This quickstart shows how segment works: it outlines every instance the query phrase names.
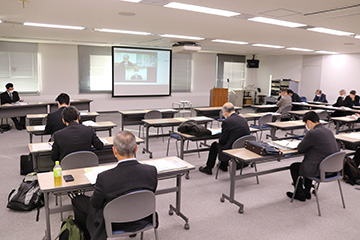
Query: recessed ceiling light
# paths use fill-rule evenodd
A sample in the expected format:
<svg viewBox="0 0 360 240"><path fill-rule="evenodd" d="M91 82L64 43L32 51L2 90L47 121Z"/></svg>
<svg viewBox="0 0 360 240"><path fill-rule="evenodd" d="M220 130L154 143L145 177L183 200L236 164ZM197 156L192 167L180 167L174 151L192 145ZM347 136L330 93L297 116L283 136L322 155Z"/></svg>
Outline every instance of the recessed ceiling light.
<svg viewBox="0 0 360 240"><path fill-rule="evenodd" d="M159 35L162 36L160 37L173 38L187 39L194 40L203 40L206 38L198 37L188 36L178 35L168 34Z"/></svg>
<svg viewBox="0 0 360 240"><path fill-rule="evenodd" d="M355 38L360 39L360 35L356 35Z"/></svg>
<svg viewBox="0 0 360 240"><path fill-rule="evenodd" d="M260 47L275 48L279 49L282 48L286 48L283 46L274 45L264 44L252 44L252 46Z"/></svg>
<svg viewBox="0 0 360 240"><path fill-rule="evenodd" d="M282 26L294 28L307 26L306 25L306 24L297 23L286 21L274 19L262 17L252 17L254 18L250 18L247 20L258 22L270 24Z"/></svg>
<svg viewBox="0 0 360 240"><path fill-rule="evenodd" d="M313 28L309 28L306 30L317 32L329 34L340 36L347 36L354 35L354 33L341 31L337 30L330 29L326 28L319 27L315 27Z"/></svg>
<svg viewBox="0 0 360 240"><path fill-rule="evenodd" d="M122 1L129 2L138 3L142 1L143 0L120 0Z"/></svg>
<svg viewBox="0 0 360 240"><path fill-rule="evenodd" d="M195 5L181 3L175 2L171 2L163 6L165 7L183 10L187 10L190 11L203 13L216 15L230 17L236 16L242 14L240 13L230 11L217 9L213 8L204 7Z"/></svg>
<svg viewBox="0 0 360 240"><path fill-rule="evenodd" d="M340 54L338 52L326 51L315 51L315 53L326 54Z"/></svg>
<svg viewBox="0 0 360 240"><path fill-rule="evenodd" d="M77 30L81 30L85 29L85 27L75 26L60 25L50 24L38 23L24 22L23 25L28 26L40 27L53 28L66 29Z"/></svg>
<svg viewBox="0 0 360 240"><path fill-rule="evenodd" d="M213 42L227 43L232 44L239 44L241 45L248 44L248 42L236 41L228 40L216 39L214 40L210 40Z"/></svg>
<svg viewBox="0 0 360 240"><path fill-rule="evenodd" d="M4 21L0 20L0 24L1 23Z"/></svg>
<svg viewBox="0 0 360 240"><path fill-rule="evenodd" d="M285 48L288 50L298 51L311 52L315 50L307 49L300 48L292 47L290 48Z"/></svg>
<svg viewBox="0 0 360 240"><path fill-rule="evenodd" d="M126 34L143 35L150 35L151 33L146 32L132 31L124 30L108 29L98 29L96 28L93 30L101 32L117 33Z"/></svg>

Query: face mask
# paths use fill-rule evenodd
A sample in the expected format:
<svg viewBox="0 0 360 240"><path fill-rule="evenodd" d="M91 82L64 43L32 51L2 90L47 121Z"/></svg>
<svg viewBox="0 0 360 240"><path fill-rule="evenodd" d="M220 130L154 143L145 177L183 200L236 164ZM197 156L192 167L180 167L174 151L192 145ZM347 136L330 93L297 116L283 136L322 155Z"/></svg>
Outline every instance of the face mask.
<svg viewBox="0 0 360 240"><path fill-rule="evenodd" d="M310 129L308 127L306 123L305 122L305 127L308 132Z"/></svg>
<svg viewBox="0 0 360 240"><path fill-rule="evenodd" d="M317 97L321 97L321 95L317 95Z"/></svg>
<svg viewBox="0 0 360 240"><path fill-rule="evenodd" d="M14 91L15 90L12 90L8 92L12 94Z"/></svg>

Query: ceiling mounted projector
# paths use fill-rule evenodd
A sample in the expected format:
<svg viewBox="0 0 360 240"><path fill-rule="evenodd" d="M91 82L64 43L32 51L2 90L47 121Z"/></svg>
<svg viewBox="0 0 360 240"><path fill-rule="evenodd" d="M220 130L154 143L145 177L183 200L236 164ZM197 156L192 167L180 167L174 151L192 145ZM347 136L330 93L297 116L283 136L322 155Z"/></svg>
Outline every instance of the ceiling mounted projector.
<svg viewBox="0 0 360 240"><path fill-rule="evenodd" d="M197 52L201 50L201 46L194 42L178 42L172 46L172 49L173 53L192 53Z"/></svg>

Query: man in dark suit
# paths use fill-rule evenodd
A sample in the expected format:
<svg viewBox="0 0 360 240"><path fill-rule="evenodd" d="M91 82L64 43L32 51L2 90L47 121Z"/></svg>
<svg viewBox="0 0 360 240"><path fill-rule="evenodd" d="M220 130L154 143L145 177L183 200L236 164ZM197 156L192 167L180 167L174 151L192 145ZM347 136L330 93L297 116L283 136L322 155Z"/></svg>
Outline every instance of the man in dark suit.
<svg viewBox="0 0 360 240"><path fill-rule="evenodd" d="M294 102L302 102L302 101L299 95L291 90L292 89L288 89L287 91L289 96L291 97L293 103Z"/></svg>
<svg viewBox="0 0 360 240"><path fill-rule="evenodd" d="M335 103L331 106L338 107L345 107L346 105L345 101L346 97L346 91L343 89L342 88L339 92L340 95L337 99L336 103ZM331 113L331 117L335 117L346 116L347 114L347 112L345 111L339 111L335 110L335 112Z"/></svg>
<svg viewBox="0 0 360 240"><path fill-rule="evenodd" d="M303 118L303 122L308 130L304 138L299 144L297 148L299 153L304 153L304 158L302 162L298 162L290 164L290 170L292 179L294 184L295 184L299 175L305 177L304 186L301 178L300 180L295 195L295 199L300 201L304 201L311 198L310 190L312 185L312 181L306 177L315 177L319 176L319 165L322 160L329 155L338 151L338 146L336 140L332 131L320 123L319 122L319 117L314 111L310 111L305 114ZM287 195L290 199L293 195L293 192L287 192Z"/></svg>
<svg viewBox="0 0 360 240"><path fill-rule="evenodd" d="M218 155L221 162L220 169L227 172L228 162L230 158L222 153L222 150L231 149L233 143L239 138L246 135L250 135L250 132L247 121L236 113L233 104L228 102L223 105L222 110L223 115L226 119L222 123L222 130L218 141L212 143L209 153L207 162L205 167L200 167L199 170L201 172L210 175L212 174L212 169L215 164Z"/></svg>
<svg viewBox="0 0 360 240"><path fill-rule="evenodd" d="M66 127L65 123L62 120L62 111L67 107L70 105L70 99L69 95L65 93L60 93L56 99L58 103L58 110L54 112L48 114L47 117L45 129L45 133L53 135L54 133L55 132Z"/></svg>
<svg viewBox="0 0 360 240"><path fill-rule="evenodd" d="M62 117L66 127L54 133L53 137L54 141L51 153L51 157L53 161L61 161L64 157L70 153L78 151L90 151L94 148L101 150L104 146L102 141L98 138L94 131L92 127L79 124L80 116L79 111L74 107L70 106L65 108L62 112Z"/></svg>
<svg viewBox="0 0 360 240"><path fill-rule="evenodd" d="M356 92L355 90L351 90L349 96L346 97L344 101L344 105L345 107L349 107L352 108L354 106L359 106L360 104L360 98L357 94L356 96Z"/></svg>
<svg viewBox="0 0 360 240"><path fill-rule="evenodd" d="M106 239L106 234L103 215L103 210L105 205L112 200L122 195L139 190L149 190L155 192L157 185L157 171L155 167L149 165L141 164L135 159L135 154L137 150L136 139L132 133L127 131L122 131L115 136L113 142L113 152L118 161L117 166L112 169L103 172L98 175L95 185L95 189L93 194L90 198L84 195L78 196L72 200L75 216L75 220L78 222L85 233L86 239L92 239L101 240ZM114 230L120 230L129 232L139 230L152 221L152 215L135 222L119 224L113 224Z"/></svg>
<svg viewBox="0 0 360 240"><path fill-rule="evenodd" d="M317 89L316 92L316 94L313 100L315 102L319 102L328 103L327 98L326 100L326 96L324 93L323 94L321 89Z"/></svg>
<svg viewBox="0 0 360 240"><path fill-rule="evenodd" d="M17 91L14 91L14 86L12 83L8 83L4 86L6 87L6 91L2 93L1 94L1 105L14 103L19 101L21 102L24 100L21 100ZM25 116L22 116L18 119L17 117L13 117L11 118L14 123L16 128L19 130L25 129L26 128L25 123Z"/></svg>

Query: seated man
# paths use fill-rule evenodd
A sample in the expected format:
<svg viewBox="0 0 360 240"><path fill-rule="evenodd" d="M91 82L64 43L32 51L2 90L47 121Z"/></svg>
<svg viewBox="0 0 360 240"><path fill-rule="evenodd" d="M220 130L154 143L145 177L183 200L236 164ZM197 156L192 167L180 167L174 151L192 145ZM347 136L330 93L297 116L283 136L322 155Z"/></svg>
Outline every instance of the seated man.
<svg viewBox="0 0 360 240"><path fill-rule="evenodd" d="M103 217L103 210L105 205L112 200L122 195L135 191L143 189L155 192L157 185L157 171L155 167L149 165L141 164L135 159L135 154L137 150L136 139L132 133L127 131L122 131L115 136L113 142L113 152L118 161L117 166L109 170L103 172L98 175L95 185L95 189L92 196L79 195L72 200L73 207L75 215L75 219L83 230L85 234L85 239L90 239L102 240L106 239L105 223ZM153 220L151 215L143 219L135 222L119 224L114 223L113 227L117 230L127 231L127 232L139 230Z"/></svg>
<svg viewBox="0 0 360 240"><path fill-rule="evenodd" d="M79 124L80 116L79 111L74 107L70 106L65 108L62 113L63 122L65 123L66 127L54 133L53 137L54 141L51 153L51 157L53 161L61 161L64 157L70 153L78 151L92 151L93 147L100 150L104 147L103 143L97 136L94 131L92 127Z"/></svg>
<svg viewBox="0 0 360 240"><path fill-rule="evenodd" d="M278 109L276 112L278 113L282 113L284 108L288 106L292 106L292 100L290 96L289 96L287 91L286 89L282 89L281 92L281 97L278 101L276 105L277 105Z"/></svg>
<svg viewBox="0 0 360 240"><path fill-rule="evenodd" d="M250 132L247 121L236 113L235 114L235 109L232 103L228 102L223 105L222 110L223 115L226 119L222 123L222 130L218 141L212 143L209 153L207 162L205 167L200 167L199 171L209 175L213 174L212 173L212 169L215 164L218 154L220 162L221 160L220 169L227 172L228 162L230 158L222 153L222 150L231 149L233 143L239 138L246 135L250 135Z"/></svg>
<svg viewBox="0 0 360 240"><path fill-rule="evenodd" d="M288 89L287 92L290 97L291 97L293 103L294 102L302 102L302 101L299 95L291 90L292 89Z"/></svg>
<svg viewBox="0 0 360 240"><path fill-rule="evenodd" d="M62 120L62 112L64 109L70 105L70 99L69 95L65 93L60 93L56 99L58 103L58 110L47 115L47 119L45 129L45 133L53 135L54 133L55 132L66 127L65 123Z"/></svg>
<svg viewBox="0 0 360 240"><path fill-rule="evenodd" d="M346 97L344 102L344 106L347 107L353 108L351 107L355 106L359 106L360 104L360 98L357 94L356 96L356 92L355 90L351 90L349 96Z"/></svg>
<svg viewBox="0 0 360 240"><path fill-rule="evenodd" d="M342 88L339 92L340 96L337 99L336 103L335 103L331 106L336 107L345 107L346 105L345 101L346 97L346 91L343 89ZM337 110L330 114L331 117L337 117L346 116L348 113L345 111L339 111Z"/></svg>
<svg viewBox="0 0 360 240"><path fill-rule="evenodd" d="M312 186L312 181L306 177L315 177L319 176L319 165L322 160L329 155L338 151L338 146L336 140L332 131L323 125L319 123L319 116L313 111L309 111L304 115L303 120L308 131L303 139L299 144L297 149L299 153L304 153L304 158L302 162L298 162L290 164L290 168L291 176L295 186L297 179L299 175L305 177L304 186L301 178L300 180L294 198L301 201L304 201L311 198L310 190ZM292 198L293 194L292 192L287 192L287 197Z"/></svg>
<svg viewBox="0 0 360 240"><path fill-rule="evenodd" d="M327 98L326 100L326 96L323 92L322 94L322 90L318 89L316 90L316 94L313 100L315 102L319 102L328 103Z"/></svg>
<svg viewBox="0 0 360 240"><path fill-rule="evenodd" d="M2 93L1 94L1 105L14 103L19 101L21 102L24 100L21 100L17 91L14 91L14 86L12 83L8 83L4 86L6 87L6 91ZM11 117L12 121L14 122L15 126L18 130L26 129L25 122L25 116L23 116L19 117L19 119L16 117Z"/></svg>

